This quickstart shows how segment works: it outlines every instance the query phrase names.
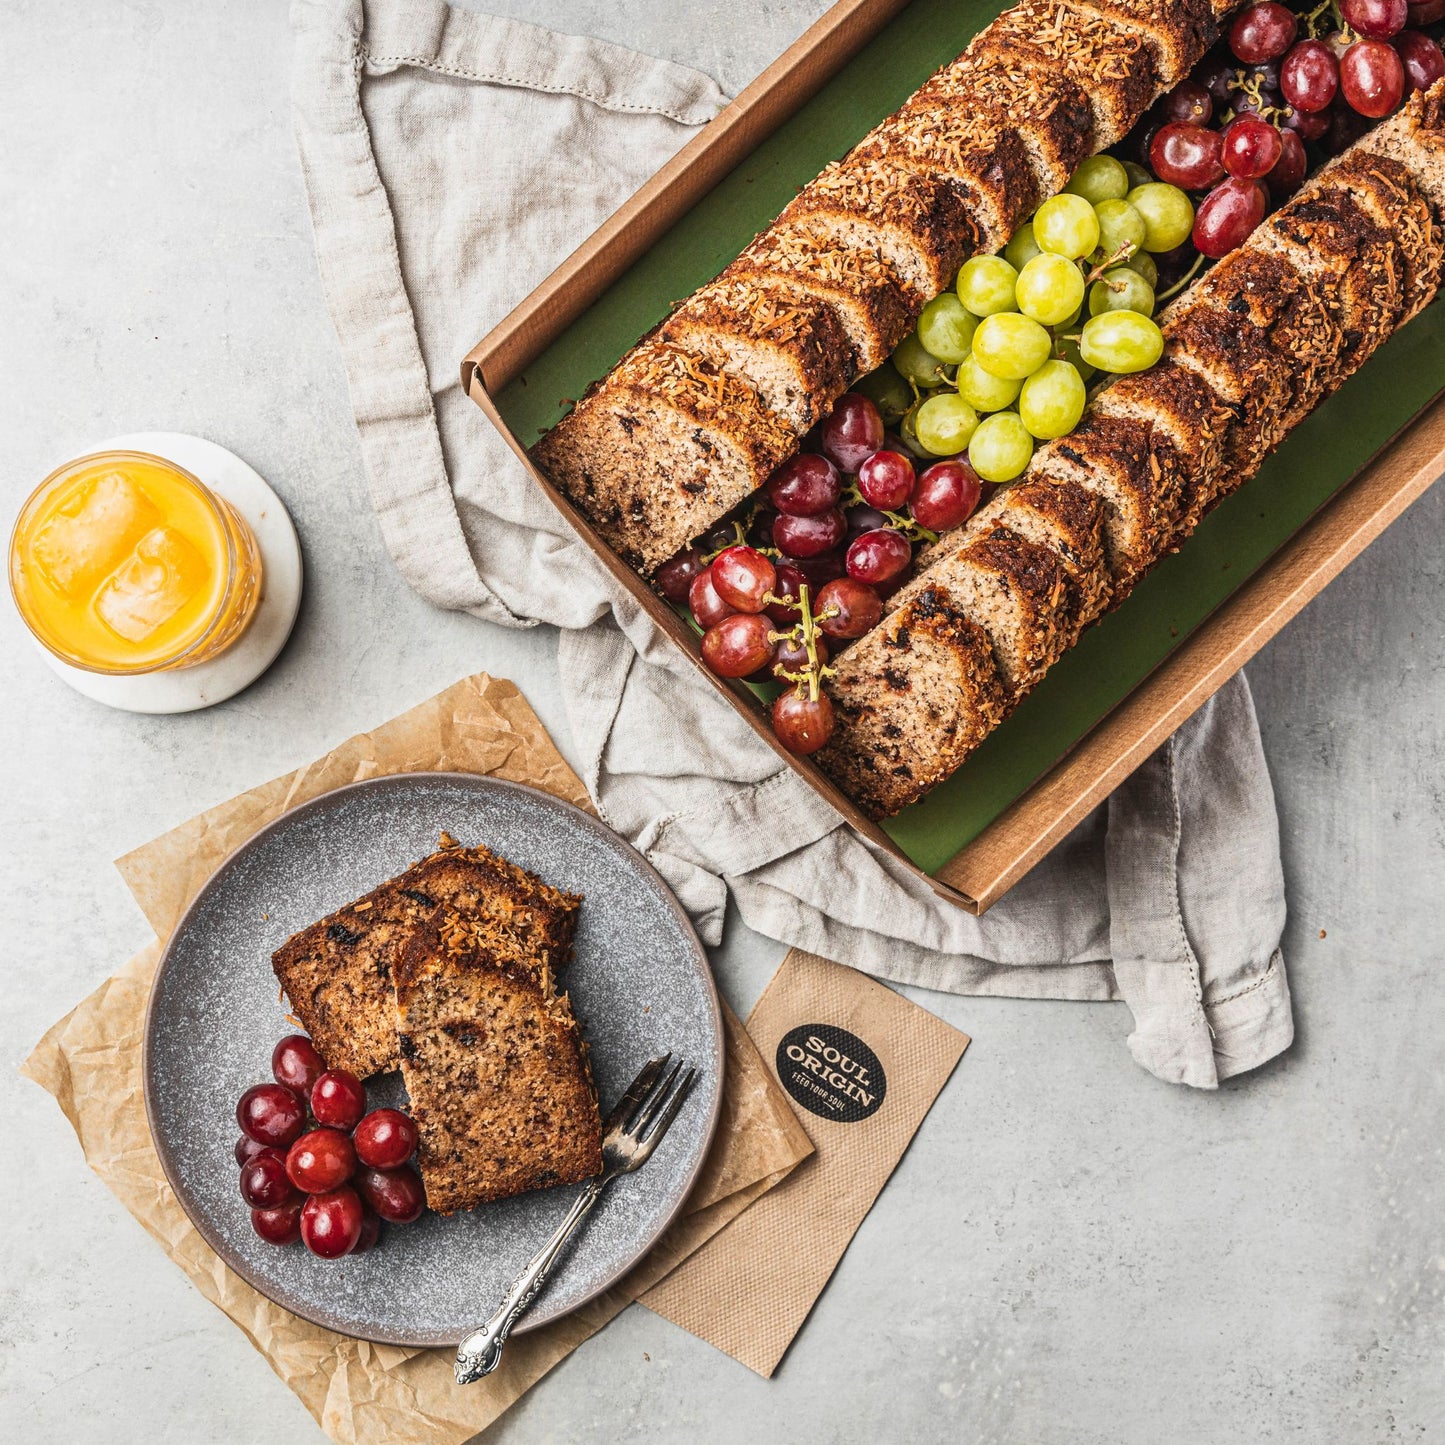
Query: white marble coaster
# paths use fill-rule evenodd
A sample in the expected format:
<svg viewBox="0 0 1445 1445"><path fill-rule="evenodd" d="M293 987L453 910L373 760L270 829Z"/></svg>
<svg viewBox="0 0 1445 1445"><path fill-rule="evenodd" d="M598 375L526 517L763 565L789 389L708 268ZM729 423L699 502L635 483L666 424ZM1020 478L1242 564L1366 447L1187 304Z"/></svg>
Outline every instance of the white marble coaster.
<svg viewBox="0 0 1445 1445"><path fill-rule="evenodd" d="M145 452L180 465L237 508L255 533L264 568L262 595L255 615L241 639L215 660L188 668L135 676L112 676L69 666L36 642L44 659L70 686L91 699L120 710L151 714L171 714L204 708L234 696L261 675L277 657L290 634L298 612L303 584L303 566L298 537L285 505L269 485L252 467L222 446L194 435L160 431L128 434L106 440L91 450L129 450Z"/></svg>

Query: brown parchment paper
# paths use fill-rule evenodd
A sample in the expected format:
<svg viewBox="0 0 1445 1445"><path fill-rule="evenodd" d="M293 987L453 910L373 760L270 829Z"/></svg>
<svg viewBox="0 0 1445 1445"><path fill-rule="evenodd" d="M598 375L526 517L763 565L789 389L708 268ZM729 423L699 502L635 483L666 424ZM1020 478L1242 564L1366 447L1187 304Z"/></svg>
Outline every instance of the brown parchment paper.
<svg viewBox="0 0 1445 1445"><path fill-rule="evenodd" d="M528 783L593 811L583 788L514 684L479 673L369 733L351 738L315 762L213 808L119 860L120 870L159 937L46 1033L21 1070L53 1095L74 1128L90 1166L205 1295L232 1319L338 1445L455 1445L485 1428L543 1374L786 1176L813 1148L759 1052L724 1001L728 1072L716 1139L684 1216L624 1281L577 1312L541 1330L513 1337L498 1373L463 1389L452 1379L452 1352L369 1344L308 1324L263 1297L228 1269L193 1229L165 1179L148 1130L142 1094L141 1053L146 1002L165 939L193 895L220 861L261 827L288 809L334 787L368 776L408 771L470 771Z"/></svg>
<svg viewBox="0 0 1445 1445"><path fill-rule="evenodd" d="M768 1378L773 1374L868 1212L970 1041L969 1037L874 979L796 948L789 953L748 1018L749 1034L794 1098L816 1100L816 1110L800 1106L796 1113L816 1145L816 1152L754 1208L737 1218L641 1298L643 1303ZM863 1099L874 1101L872 1113L849 1117Z"/></svg>

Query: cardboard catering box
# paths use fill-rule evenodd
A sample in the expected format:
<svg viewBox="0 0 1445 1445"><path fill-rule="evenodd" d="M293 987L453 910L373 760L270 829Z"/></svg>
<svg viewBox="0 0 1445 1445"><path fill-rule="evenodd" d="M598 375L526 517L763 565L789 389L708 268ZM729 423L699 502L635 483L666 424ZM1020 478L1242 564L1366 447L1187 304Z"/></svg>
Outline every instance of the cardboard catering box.
<svg viewBox="0 0 1445 1445"><path fill-rule="evenodd" d="M1263 470L1213 513L1177 556L1165 560L1106 621L1091 631L957 774L925 800L881 826L868 820L812 763L783 751L752 694L704 669L693 630L604 544L587 521L531 464L525 450L590 380L601 375L681 297L718 272L809 178L903 100L938 65L952 58L1001 7L980 0L841 0L469 353L462 365L463 386L505 437L534 479L622 585L789 765L798 770L859 830L929 881L940 896L977 913L994 903L1445 470L1445 367L1445 304L1434 305L1401 332L1284 444Z"/></svg>

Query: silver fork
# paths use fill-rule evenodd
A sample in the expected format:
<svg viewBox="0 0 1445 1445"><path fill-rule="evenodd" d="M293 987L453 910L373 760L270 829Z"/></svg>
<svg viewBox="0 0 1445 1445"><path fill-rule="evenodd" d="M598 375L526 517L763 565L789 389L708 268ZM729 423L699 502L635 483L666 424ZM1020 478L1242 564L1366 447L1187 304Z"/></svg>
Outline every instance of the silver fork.
<svg viewBox="0 0 1445 1445"><path fill-rule="evenodd" d="M679 1081L684 1061L678 1061L663 1080L662 1074L671 1058L671 1052L649 1060L605 1121L602 1148L602 1172L588 1183L553 1236L532 1259L489 1319L461 1340L454 1366L457 1382L464 1385L493 1372L500 1362L503 1347L514 1325L541 1291L567 1243L586 1218L609 1183L619 1176L633 1172L645 1164L675 1119L694 1081L696 1070L689 1067Z"/></svg>

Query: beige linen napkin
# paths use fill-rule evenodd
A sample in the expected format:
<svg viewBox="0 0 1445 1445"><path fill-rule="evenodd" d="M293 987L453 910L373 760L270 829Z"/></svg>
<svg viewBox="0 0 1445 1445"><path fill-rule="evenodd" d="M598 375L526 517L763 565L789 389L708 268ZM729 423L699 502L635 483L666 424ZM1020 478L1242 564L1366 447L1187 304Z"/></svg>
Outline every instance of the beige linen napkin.
<svg viewBox="0 0 1445 1445"><path fill-rule="evenodd" d="M513 1338L500 1372L463 1390L452 1379L452 1352L369 1344L308 1324L263 1297L228 1269L196 1233L164 1178L148 1129L142 1096L141 1053L146 1002L165 939L195 892L224 857L277 815L327 790L361 778L404 771L468 771L531 784L590 810L587 795L514 685L482 674L469 678L368 734L349 739L315 762L209 810L120 860L120 869L159 937L47 1032L21 1070L53 1095L72 1124L91 1167L205 1295L232 1319L338 1445L455 1445L487 1426L542 1375L784 1177L811 1151L811 1144L744 1029L724 1003L728 1069L717 1136L685 1215L625 1280L578 1311L543 1329Z"/></svg>

